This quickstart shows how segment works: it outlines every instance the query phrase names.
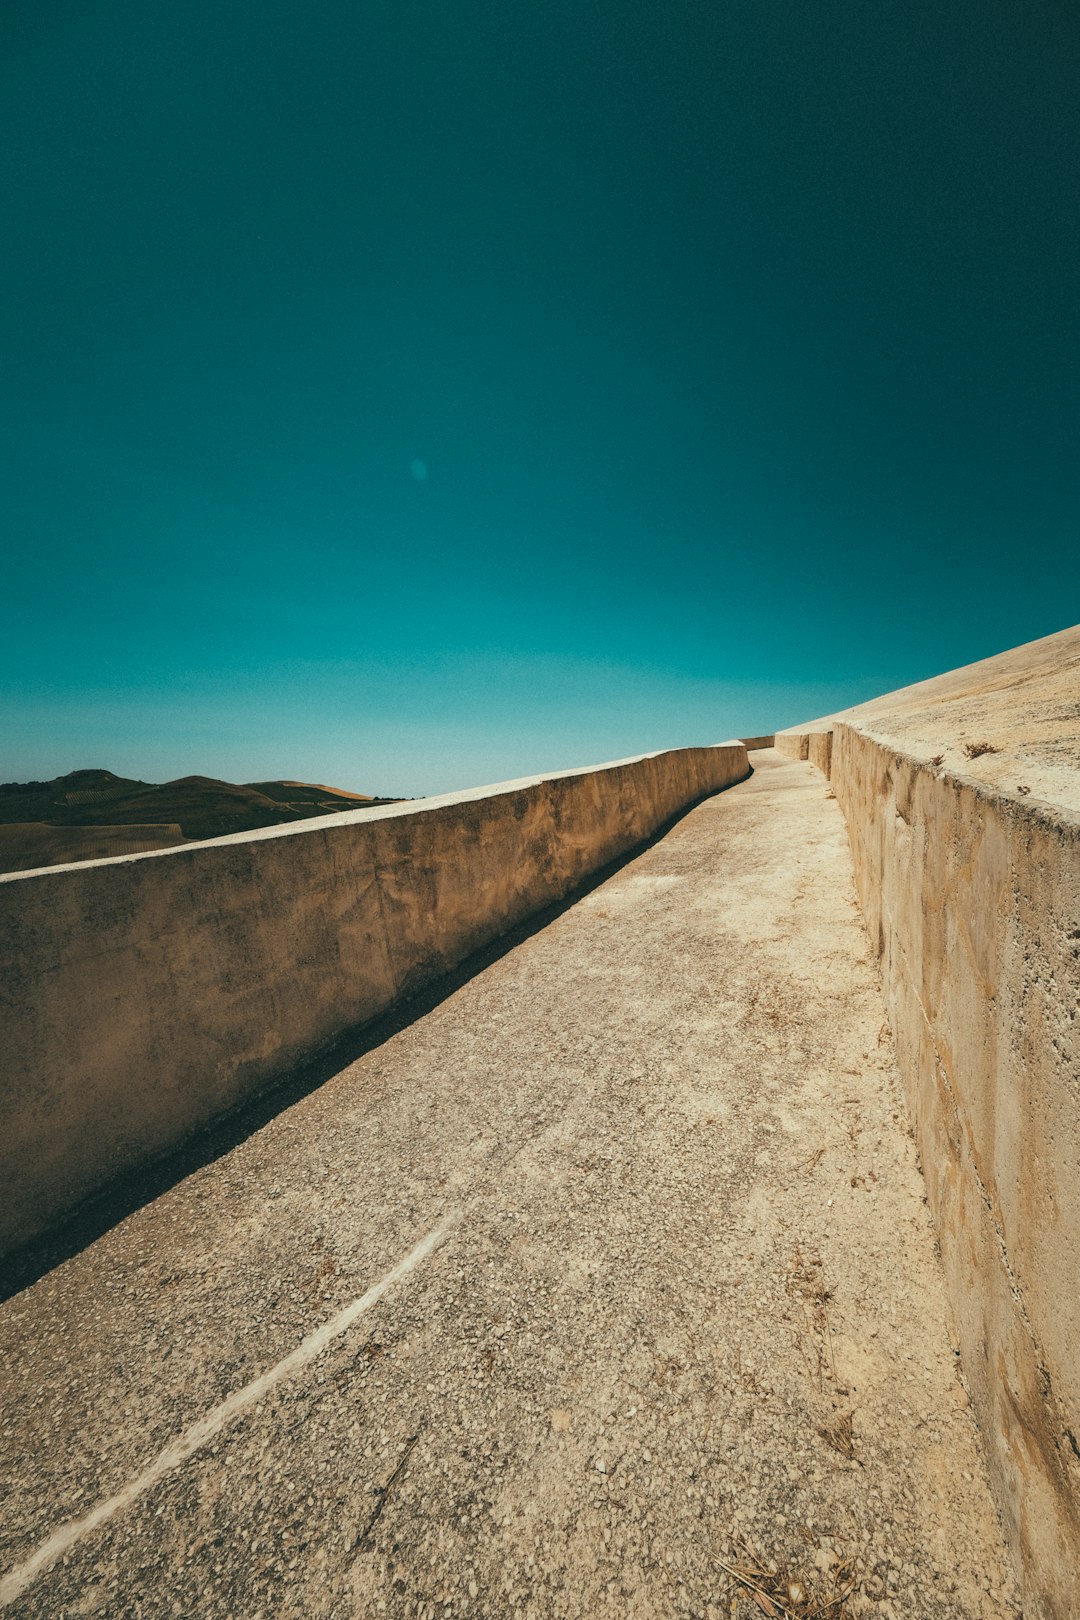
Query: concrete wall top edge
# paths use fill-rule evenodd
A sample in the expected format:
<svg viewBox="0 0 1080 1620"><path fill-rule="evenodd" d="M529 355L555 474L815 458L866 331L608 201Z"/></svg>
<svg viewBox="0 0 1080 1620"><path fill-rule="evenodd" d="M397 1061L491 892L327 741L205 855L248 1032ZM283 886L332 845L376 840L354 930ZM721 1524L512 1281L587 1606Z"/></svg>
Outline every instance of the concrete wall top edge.
<svg viewBox="0 0 1080 1620"><path fill-rule="evenodd" d="M10 872L0 873L0 885L60 876L93 867L118 866L164 856L190 857L198 850L315 834L332 827L403 818L454 806L518 792L547 783L622 769L644 760L722 749L746 749L739 739L729 739L722 742L656 750L627 758L553 771L388 805L367 807L225 835L212 839L196 840L162 849Z"/></svg>
<svg viewBox="0 0 1080 1620"><path fill-rule="evenodd" d="M777 734L777 746L785 753L784 743L804 742L847 731L865 738L921 768L934 771L950 781L973 791L977 796L1013 804L1031 817L1037 813L1057 825L1080 825L1080 747L1074 752L1075 763L1067 756L1068 739L1063 740L1063 764L1027 755L1015 749L995 749L972 760L964 753L964 739L957 737L907 737L883 728L838 719L826 723L793 728Z"/></svg>
<svg viewBox="0 0 1080 1620"><path fill-rule="evenodd" d="M935 771L944 779L957 786L969 790L978 798L996 802L1007 801L1028 816L1036 817L1056 826L1071 825L1080 830L1080 802L1071 795L1061 798L1043 797L1032 791L1024 793L1004 782L983 779L944 760L939 764L935 763L939 750L930 751L931 744L918 745L883 731L841 722L835 727L837 731L846 730L866 738L918 767Z"/></svg>
<svg viewBox="0 0 1080 1620"><path fill-rule="evenodd" d="M995 788L1004 796L1037 799L1048 805L1080 809L1080 625L860 704L787 728L776 735L779 751L793 754L795 739L817 737L844 723L913 757L930 761L940 755L947 772Z"/></svg>

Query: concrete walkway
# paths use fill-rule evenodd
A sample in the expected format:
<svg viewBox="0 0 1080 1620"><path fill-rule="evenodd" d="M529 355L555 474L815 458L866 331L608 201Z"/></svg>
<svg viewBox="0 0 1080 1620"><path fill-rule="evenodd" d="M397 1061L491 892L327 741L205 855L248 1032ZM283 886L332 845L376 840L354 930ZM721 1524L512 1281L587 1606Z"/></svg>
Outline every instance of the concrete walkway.
<svg viewBox="0 0 1080 1620"><path fill-rule="evenodd" d="M1013 1616L1016 1601L970 1418L875 974L855 902L843 821L821 776L765 751L751 780L704 804L605 884L225 1156L191 1176L1 1307L0 1600L12 1616L340 1617L778 1615Z"/></svg>

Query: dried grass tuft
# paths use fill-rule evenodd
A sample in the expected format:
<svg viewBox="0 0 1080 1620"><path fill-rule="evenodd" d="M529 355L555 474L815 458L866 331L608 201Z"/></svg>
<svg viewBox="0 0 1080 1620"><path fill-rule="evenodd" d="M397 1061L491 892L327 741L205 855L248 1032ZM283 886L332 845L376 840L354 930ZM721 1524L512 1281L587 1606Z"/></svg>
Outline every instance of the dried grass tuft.
<svg viewBox="0 0 1080 1620"><path fill-rule="evenodd" d="M840 1620L845 1605L856 1589L857 1581L853 1565L842 1559L833 1566L828 1590L820 1590L820 1583L791 1570L767 1565L744 1543L740 1563L730 1563L720 1558L718 1562L734 1585L749 1597L754 1613L763 1615L772 1620ZM736 1615L736 1599L732 1597L730 1613Z"/></svg>

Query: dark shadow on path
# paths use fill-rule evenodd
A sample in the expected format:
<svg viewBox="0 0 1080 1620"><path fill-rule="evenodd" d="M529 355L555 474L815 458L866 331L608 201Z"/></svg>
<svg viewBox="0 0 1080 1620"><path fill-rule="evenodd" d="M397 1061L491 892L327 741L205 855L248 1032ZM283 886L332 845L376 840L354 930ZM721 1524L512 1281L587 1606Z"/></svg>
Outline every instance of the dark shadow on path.
<svg viewBox="0 0 1080 1620"><path fill-rule="evenodd" d="M732 782L670 818L648 839L599 870L561 900L542 909L421 990L399 1002L374 1020L345 1034L329 1048L267 1090L198 1131L176 1150L120 1177L77 1208L59 1224L0 1260L0 1304L91 1244L138 1209L150 1203L196 1171L221 1158L273 1119L350 1065L441 1004L466 983L548 925L660 841L697 806L741 784ZM753 776L752 765L742 782Z"/></svg>

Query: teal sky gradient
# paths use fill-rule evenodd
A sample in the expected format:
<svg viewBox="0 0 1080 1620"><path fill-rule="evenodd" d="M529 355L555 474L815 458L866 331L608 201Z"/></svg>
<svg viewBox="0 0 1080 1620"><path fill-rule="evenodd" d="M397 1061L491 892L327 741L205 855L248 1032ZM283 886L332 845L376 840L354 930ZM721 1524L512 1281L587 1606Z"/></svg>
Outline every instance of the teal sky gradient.
<svg viewBox="0 0 1080 1620"><path fill-rule="evenodd" d="M370 792L416 794L784 725L1048 633L1080 619L1080 96L1080 26L1072 6L907 0L596 0L526 6L471 0L188 0L160 5L11 2L0 21L0 209L0 431L6 610L0 656L0 779L46 776L93 764L155 781L197 770L240 780L292 775Z"/></svg>

